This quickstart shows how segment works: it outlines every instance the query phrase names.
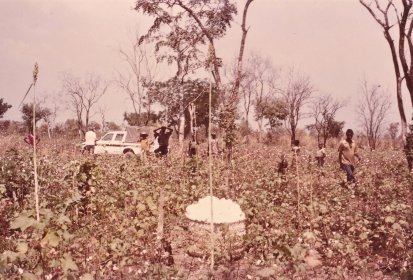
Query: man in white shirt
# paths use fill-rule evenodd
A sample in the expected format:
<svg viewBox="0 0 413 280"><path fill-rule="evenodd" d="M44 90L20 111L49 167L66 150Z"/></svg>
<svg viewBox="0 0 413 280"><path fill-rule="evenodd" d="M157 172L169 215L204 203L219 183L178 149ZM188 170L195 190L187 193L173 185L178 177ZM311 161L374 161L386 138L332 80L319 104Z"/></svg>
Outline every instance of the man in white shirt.
<svg viewBox="0 0 413 280"><path fill-rule="evenodd" d="M89 153L89 154L93 154L94 152L95 144L97 137L95 131L94 133L94 128L89 128L85 135L85 146L83 150L82 151L82 155L86 149Z"/></svg>

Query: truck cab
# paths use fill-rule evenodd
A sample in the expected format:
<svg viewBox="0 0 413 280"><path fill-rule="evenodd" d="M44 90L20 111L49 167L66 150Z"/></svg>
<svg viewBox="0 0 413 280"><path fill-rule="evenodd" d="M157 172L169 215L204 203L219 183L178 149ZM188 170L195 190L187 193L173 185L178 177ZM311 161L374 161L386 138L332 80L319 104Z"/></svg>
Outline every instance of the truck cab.
<svg viewBox="0 0 413 280"><path fill-rule="evenodd" d="M96 142L94 150L94 154L116 154L120 155L124 154L128 156L136 155L140 155L142 151L141 146L139 142L141 133L149 134L150 132L149 128L143 127L130 126L125 128L125 130L117 131L109 131L106 133L98 140ZM150 152L154 152L154 151L159 145L155 138L150 147ZM86 145L82 142L82 149L84 149Z"/></svg>
<svg viewBox="0 0 413 280"><path fill-rule="evenodd" d="M141 151L140 145L137 141L133 142L127 142L127 131L110 131L103 135L100 140L96 141L96 144L94 152L96 154L128 154L126 153L138 155L142 152Z"/></svg>

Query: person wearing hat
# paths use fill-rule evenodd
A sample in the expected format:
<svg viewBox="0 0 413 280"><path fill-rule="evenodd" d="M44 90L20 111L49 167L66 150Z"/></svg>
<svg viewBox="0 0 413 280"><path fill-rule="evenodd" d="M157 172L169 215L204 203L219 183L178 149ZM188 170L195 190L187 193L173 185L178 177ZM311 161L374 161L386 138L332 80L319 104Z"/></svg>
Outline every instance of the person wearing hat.
<svg viewBox="0 0 413 280"><path fill-rule="evenodd" d="M85 134L85 146L83 150L82 149L82 154L84 154L84 151L88 151L89 154L93 154L94 152L96 142L97 138L96 134L93 127L89 127L89 129Z"/></svg>
<svg viewBox="0 0 413 280"><path fill-rule="evenodd" d="M356 182L354 175L355 163L356 163L355 158L357 158L359 162L362 158L358 155L357 146L356 142L352 139L354 134L352 129L348 129L346 132L346 138L341 141L338 148L339 156L339 162L342 169L346 171L347 177L347 183L355 186Z"/></svg>
<svg viewBox="0 0 413 280"><path fill-rule="evenodd" d="M145 161L150 152L150 144L148 134L148 132L143 130L140 134L140 142L139 140L141 147L141 151L142 159Z"/></svg>

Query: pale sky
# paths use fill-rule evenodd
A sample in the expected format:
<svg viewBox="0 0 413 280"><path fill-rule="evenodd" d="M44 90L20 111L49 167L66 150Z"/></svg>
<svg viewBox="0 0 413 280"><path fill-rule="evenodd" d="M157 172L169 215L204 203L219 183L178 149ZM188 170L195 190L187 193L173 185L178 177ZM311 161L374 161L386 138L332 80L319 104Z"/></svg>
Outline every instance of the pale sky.
<svg viewBox="0 0 413 280"><path fill-rule="evenodd" d="M128 47L132 34L138 27L142 34L148 26L148 20L132 9L134 0L0 0L0 97L13 106L5 115L4 119L21 120L21 115L18 106L31 81L34 62L38 62L40 68L36 91L39 95L58 96L62 88L61 77L63 72L69 72L78 77L83 77L90 73L98 75L105 79L110 80L114 78L116 71L125 67L118 52L121 47ZM354 107L358 96L361 81L365 76L371 84L380 84L382 89L388 89L393 105L388 121L399 121L396 105L394 75L389 48L379 27L357 0L255 0L251 6L248 21L250 28L246 45L246 54L252 50L262 55L271 57L275 66L286 68L293 66L308 75L320 94L330 93L348 102L348 106L338 113L337 120L346 120L346 127L358 128ZM101 102L101 106L106 108L108 121L122 122L123 111L132 111L126 96L120 89L112 86ZM234 57L239 48L240 34L239 26L234 23L227 36L218 42L218 55L228 61ZM72 116L59 96L59 104L61 111L60 121ZM406 106L410 101L405 90L405 105L409 117L412 110Z"/></svg>

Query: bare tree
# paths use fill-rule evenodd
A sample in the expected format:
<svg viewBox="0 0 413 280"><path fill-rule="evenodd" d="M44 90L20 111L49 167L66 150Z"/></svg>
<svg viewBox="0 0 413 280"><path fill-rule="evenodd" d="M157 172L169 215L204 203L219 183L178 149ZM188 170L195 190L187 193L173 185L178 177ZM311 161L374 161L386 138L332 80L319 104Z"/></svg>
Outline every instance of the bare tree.
<svg viewBox="0 0 413 280"><path fill-rule="evenodd" d="M399 1L389 0L383 1L375 0L373 1L359 0L383 30L384 36L390 48L392 57L396 80L396 88L398 109L401 120L401 130L403 137L407 130L407 124L406 117L403 105L402 90L402 82L404 78L409 91L412 105L413 107L413 41L412 37L413 27L413 19L412 12L413 0L403 0ZM391 33L394 26L398 27L396 32ZM402 69L404 76L402 76L400 68ZM396 44L394 38L396 38L397 42Z"/></svg>
<svg viewBox="0 0 413 280"><path fill-rule="evenodd" d="M285 122L286 127L291 137L291 144L296 140L296 132L298 123L303 117L303 108L308 102L314 90L309 78L309 77L292 69L288 73L286 88L281 89L281 93L288 107L288 115Z"/></svg>
<svg viewBox="0 0 413 280"><path fill-rule="evenodd" d="M359 104L357 108L357 113L363 129L367 137L369 145L371 150L376 150L377 141L381 135L385 122L385 118L390 109L391 105L389 95L382 90L378 90L381 88L380 85L375 85L369 86L368 82L365 79L362 83Z"/></svg>
<svg viewBox="0 0 413 280"><path fill-rule="evenodd" d="M275 82L277 79L277 72L269 58L265 58L253 52L248 57L245 64L245 73L241 85L240 91L242 99L245 116L247 123L249 119L250 107L254 105L255 113L255 118L258 123L260 131L262 131L262 115L259 109L263 108L260 103L264 102L267 97L275 95L274 86Z"/></svg>
<svg viewBox="0 0 413 280"><path fill-rule="evenodd" d="M5 102L3 102L3 98L0 98L0 118L3 118L3 116L7 111L9 109L13 106Z"/></svg>
<svg viewBox="0 0 413 280"><path fill-rule="evenodd" d="M44 119L45 122L47 126L48 138L51 139L52 137L52 128L56 120L57 114L58 109L59 109L56 103L53 104L53 108L50 112L50 114L45 116Z"/></svg>
<svg viewBox="0 0 413 280"><path fill-rule="evenodd" d="M331 137L335 128L334 124L336 112L343 107L344 107L344 103L336 100L330 95L323 95L325 96L320 96L314 99L311 103L311 111L310 115L314 118L315 123L314 124L314 129L316 130L318 142L320 143L320 137L322 138L324 146L326 143L328 138Z"/></svg>
<svg viewBox="0 0 413 280"><path fill-rule="evenodd" d="M90 75L82 81L80 79L68 74L64 74L63 79L63 88L65 92L69 95L69 107L75 112L77 120L77 125L80 132L85 133L90 121L92 115L92 111L93 107L97 104L100 99L106 92L108 87L108 83L102 82L100 78L94 75Z"/></svg>
<svg viewBox="0 0 413 280"><path fill-rule="evenodd" d="M153 103L153 99L150 95L146 85L148 85L154 80L158 64L156 59L151 58L146 49L145 45L139 43L137 39L136 41L131 43L131 49L121 49L120 53L126 64L128 69L127 73L123 73L119 72L118 75L117 84L123 89L130 99L134 112L139 118L139 125L148 123L148 118L144 119L141 119L141 115L144 109L148 114L145 116L149 116L151 112ZM135 38L140 38L138 33L136 34Z"/></svg>
<svg viewBox="0 0 413 280"><path fill-rule="evenodd" d="M107 108L105 107L99 106L98 111L100 116L101 122L100 128L102 133L106 132L107 130L107 125L106 116Z"/></svg>

